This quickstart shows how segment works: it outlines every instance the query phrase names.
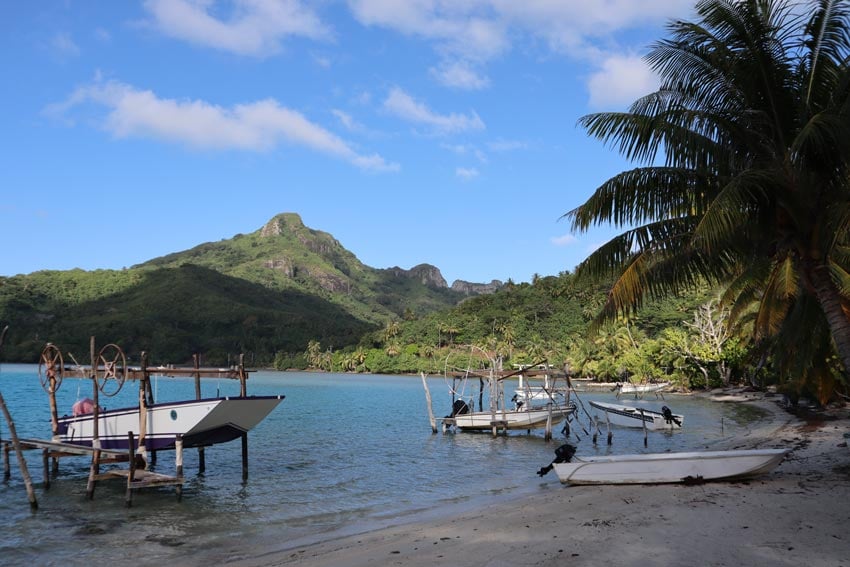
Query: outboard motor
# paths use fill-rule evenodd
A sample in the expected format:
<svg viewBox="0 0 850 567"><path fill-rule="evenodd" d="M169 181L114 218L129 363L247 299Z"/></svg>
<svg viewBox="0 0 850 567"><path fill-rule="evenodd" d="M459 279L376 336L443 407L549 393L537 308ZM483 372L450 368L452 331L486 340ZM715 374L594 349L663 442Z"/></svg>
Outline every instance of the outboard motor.
<svg viewBox="0 0 850 567"><path fill-rule="evenodd" d="M451 418L457 415L461 415L469 413L469 405L464 401L459 399L454 402L452 407L452 411L450 415L444 416L447 418Z"/></svg>
<svg viewBox="0 0 850 567"><path fill-rule="evenodd" d="M553 469L553 465L559 463L565 463L570 462L576 451L576 447L568 443L562 445L555 450L555 459L548 465L538 470L537 473L541 477L545 475Z"/></svg>
<svg viewBox="0 0 850 567"><path fill-rule="evenodd" d="M675 423L677 426L681 427L681 421L675 418L670 408L666 405L661 407L661 412L667 424Z"/></svg>

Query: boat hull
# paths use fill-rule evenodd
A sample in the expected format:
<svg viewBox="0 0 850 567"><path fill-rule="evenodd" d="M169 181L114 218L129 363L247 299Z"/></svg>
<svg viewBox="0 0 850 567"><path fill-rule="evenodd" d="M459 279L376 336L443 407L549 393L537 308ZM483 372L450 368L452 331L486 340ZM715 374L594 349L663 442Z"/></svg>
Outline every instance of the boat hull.
<svg viewBox="0 0 850 567"><path fill-rule="evenodd" d="M565 408L553 408L551 412L548 408L525 410L498 411L494 414L490 412L475 412L457 415L453 417L455 425L459 430L480 431L492 430L495 422L499 428L505 428L509 430L520 430L535 429L545 427L551 414L551 425L559 424L576 410L572 407Z"/></svg>
<svg viewBox="0 0 850 567"><path fill-rule="evenodd" d="M284 396L252 396L248 397L228 397L155 404L147 409L145 447L149 450L162 450L173 449L178 435L182 436L184 448L199 447L228 442L249 431L260 422L283 400ZM128 432L132 432L137 440L139 433L139 408L133 407L98 412L98 435L101 449L128 449ZM59 441L84 446L92 446L93 428L94 422L93 413L77 416L65 416L59 419Z"/></svg>
<svg viewBox="0 0 850 567"><path fill-rule="evenodd" d="M662 413L654 410L595 401L591 399L589 403L597 412L598 417L605 420L613 425L624 427L644 428L644 424L647 429L654 430L672 430L681 428L685 417L678 414L673 414L673 420L667 420Z"/></svg>
<svg viewBox="0 0 850 567"><path fill-rule="evenodd" d="M513 398L516 401L522 401L523 403L540 404L555 403L562 406L568 397L568 391L564 389L547 389L543 387L516 389Z"/></svg>
<svg viewBox="0 0 850 567"><path fill-rule="evenodd" d="M755 449L743 450L648 454L589 457L552 465L561 483L574 485L591 484L653 484L745 479L767 473L780 464L789 451L788 449Z"/></svg>
<svg viewBox="0 0 850 567"><path fill-rule="evenodd" d="M638 384L624 383L620 385L618 389L620 394L637 394L639 395L649 393L657 393L671 386L669 382L662 382L664 383L648 384Z"/></svg>

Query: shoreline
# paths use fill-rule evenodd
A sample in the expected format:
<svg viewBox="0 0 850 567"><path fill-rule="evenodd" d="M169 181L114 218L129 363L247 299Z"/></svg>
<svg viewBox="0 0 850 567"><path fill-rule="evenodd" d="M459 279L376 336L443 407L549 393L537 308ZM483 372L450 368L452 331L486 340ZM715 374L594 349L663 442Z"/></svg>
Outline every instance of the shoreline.
<svg viewBox="0 0 850 567"><path fill-rule="evenodd" d="M233 553L221 562L240 567L307 565L314 567L384 565L423 567L452 562L467 566L570 565L636 566L686 564L734 567L766 564L815 567L850 566L850 534L844 529L850 516L850 454L843 435L850 430L850 413L846 408L806 414L805 410L793 415L762 394L730 390L700 394L719 403L749 403L768 412L751 431L726 443L726 448L789 447L793 452L772 472L749 481L708 483L695 485L566 486L552 476L541 479L540 491L480 505L431 511L401 519L400 523L358 533L357 526L348 526L330 539L298 543L241 542L230 547Z"/></svg>

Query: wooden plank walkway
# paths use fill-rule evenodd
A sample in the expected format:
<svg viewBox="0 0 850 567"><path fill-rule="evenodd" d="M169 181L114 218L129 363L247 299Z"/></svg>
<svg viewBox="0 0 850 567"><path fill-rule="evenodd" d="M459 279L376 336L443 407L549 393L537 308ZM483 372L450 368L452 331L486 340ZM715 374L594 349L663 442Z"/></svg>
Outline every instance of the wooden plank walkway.
<svg viewBox="0 0 850 567"><path fill-rule="evenodd" d="M61 457L62 456L91 456L95 449L90 447L48 440L20 438L21 450L47 449L52 452L51 456ZM128 453L124 451L105 449L100 449L101 455L113 459L117 462L126 461L128 457ZM3 439L1 443L11 445L11 441Z"/></svg>
<svg viewBox="0 0 850 567"><path fill-rule="evenodd" d="M118 478L122 478L128 483L128 488L132 489L163 486L172 486L185 483L183 478L139 469L132 471L125 469L111 469L102 473L95 475L94 480L102 480ZM134 476L130 479L131 472Z"/></svg>
<svg viewBox="0 0 850 567"><path fill-rule="evenodd" d="M72 456L87 456L92 459L98 450L98 458L95 468L102 464L130 463L129 469L112 468L89 476L89 484L93 487L93 482L111 479L123 479L126 483L126 500L128 507L132 502L133 491L140 488L175 486L179 500L182 496L182 487L184 480L182 473L182 441L179 442L178 459L178 475L172 476L136 468L132 450L96 449L90 447L48 440L21 438L19 442L22 451L33 450L41 450L44 464L44 489L50 488L50 477L48 467L48 459ZM4 471L6 479L10 477L9 454L12 449L12 440L2 439L0 443L4 457ZM130 441L132 446L133 439L131 436Z"/></svg>

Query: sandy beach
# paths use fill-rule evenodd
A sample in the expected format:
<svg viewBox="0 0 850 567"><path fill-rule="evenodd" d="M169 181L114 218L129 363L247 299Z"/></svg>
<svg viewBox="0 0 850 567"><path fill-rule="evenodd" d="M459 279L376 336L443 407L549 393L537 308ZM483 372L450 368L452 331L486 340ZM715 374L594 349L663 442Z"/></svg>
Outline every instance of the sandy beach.
<svg viewBox="0 0 850 567"><path fill-rule="evenodd" d="M764 408L768 414L747 436L735 439L727 448L791 447L792 451L783 463L771 473L746 482L722 482L693 485L620 486L569 486L560 484L553 471L541 480L541 493L468 511L440 516L305 546L286 548L284 541L271 543L264 549L246 550L241 559L227 563L241 567L287 565L332 566L402 565L412 567L454 564L481 567L563 565L647 566L654 565L839 567L850 565L850 454L843 435L850 430L847 408L792 414L761 394L728 391L715 394L716 403L748 403Z"/></svg>

